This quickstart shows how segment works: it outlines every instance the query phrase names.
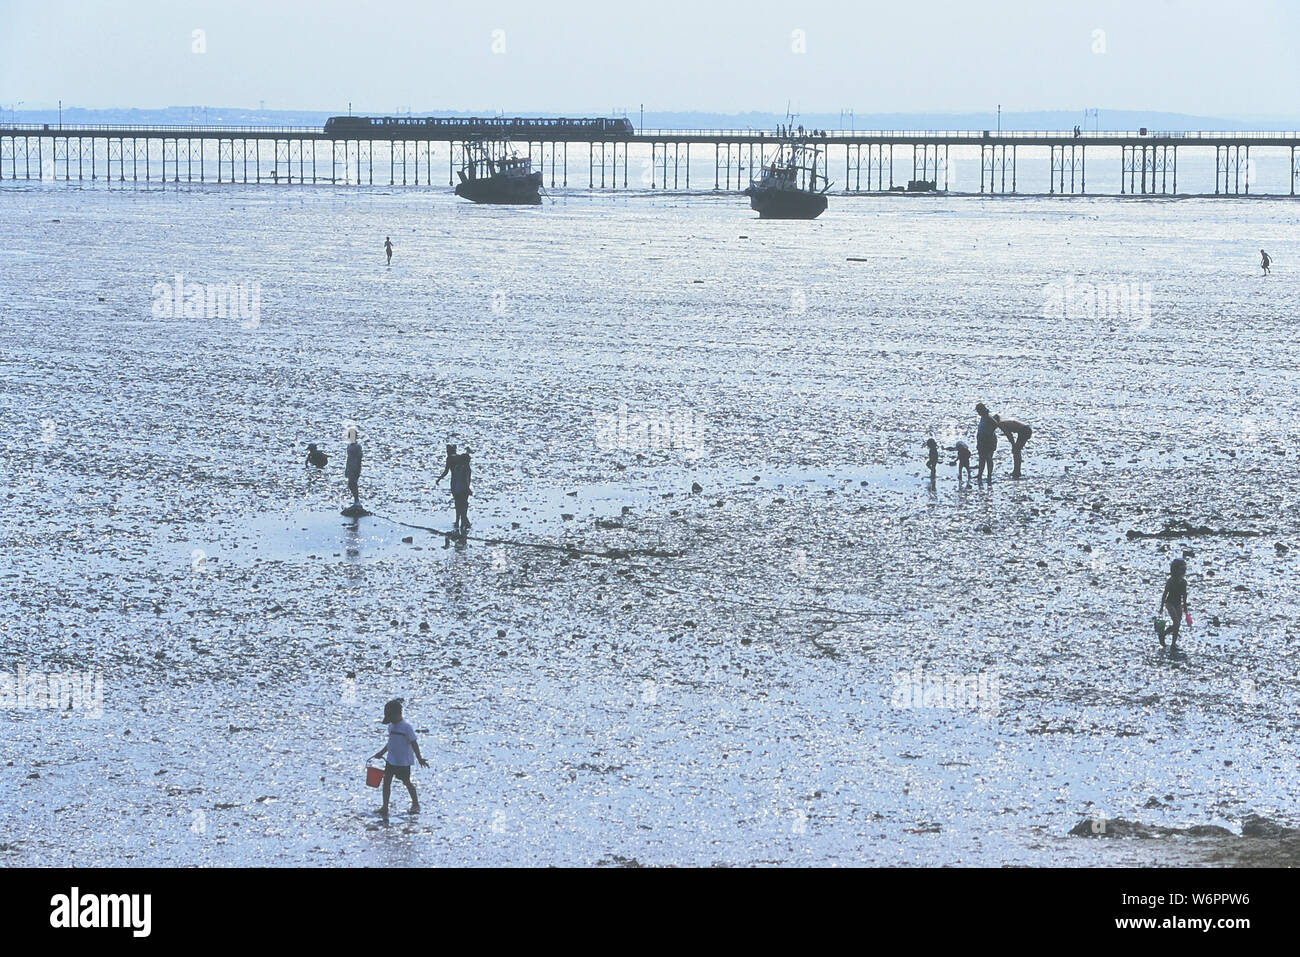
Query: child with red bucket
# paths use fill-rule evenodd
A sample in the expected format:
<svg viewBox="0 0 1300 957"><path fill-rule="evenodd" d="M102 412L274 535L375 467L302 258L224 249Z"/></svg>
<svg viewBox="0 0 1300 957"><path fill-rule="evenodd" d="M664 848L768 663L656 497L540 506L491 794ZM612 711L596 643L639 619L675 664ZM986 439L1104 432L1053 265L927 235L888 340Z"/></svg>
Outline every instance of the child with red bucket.
<svg viewBox="0 0 1300 957"><path fill-rule="evenodd" d="M417 814L420 809L417 794L411 778L411 768L414 758L423 767L428 767L428 762L422 757L413 727L403 719L402 709L403 699L397 698L386 703L382 722L388 726L388 744L374 755L373 760L388 755L383 772L382 789L383 804L378 813L387 817L389 810L391 783L395 776L404 783L411 797L410 814Z"/></svg>

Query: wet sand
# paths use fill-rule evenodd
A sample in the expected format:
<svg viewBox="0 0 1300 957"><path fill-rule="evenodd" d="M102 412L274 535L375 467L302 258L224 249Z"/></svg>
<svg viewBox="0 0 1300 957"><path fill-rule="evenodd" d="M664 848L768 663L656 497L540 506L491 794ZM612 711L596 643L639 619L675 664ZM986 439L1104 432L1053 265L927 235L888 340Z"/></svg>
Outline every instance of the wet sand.
<svg viewBox="0 0 1300 957"><path fill-rule="evenodd" d="M1089 814L1173 828L1215 824L1237 832L1249 814L1297 825L1297 472L1296 283L1282 260L1260 280L1257 248L1284 250L1298 218L1290 203L1071 201L838 201L815 223L762 223L736 198L573 197L533 210L470 208L442 192L243 189L109 191L5 186L0 211L5 467L3 670L103 672L103 715L6 708L11 751L0 771L0 862L7 864L1029 864L1287 863L1286 851L1205 838L1087 840L1069 831ZM425 812L379 822L361 765L382 743L381 704L401 695L433 767L414 773ZM959 488L946 455L929 490L922 440L974 442L975 400L1034 426L1019 483L1002 442L992 488ZM179 273L195 283L259 283L260 319L154 318L154 284ZM1179 659L1161 653L1151 627L1169 559L1188 553L1192 617ZM450 529L448 485L434 486L446 440L473 450L472 532L464 543L409 525ZM1083 298L1053 316L1052 299L1084 286L1149 284L1150 314L1091 315ZM360 426L368 519L342 518L344 428ZM983 700L900 701L901 690L946 676L983 682ZM689 442L603 431L621 406ZM1129 538L1181 520L1250 537ZM332 455L325 475L303 468L306 441Z"/></svg>

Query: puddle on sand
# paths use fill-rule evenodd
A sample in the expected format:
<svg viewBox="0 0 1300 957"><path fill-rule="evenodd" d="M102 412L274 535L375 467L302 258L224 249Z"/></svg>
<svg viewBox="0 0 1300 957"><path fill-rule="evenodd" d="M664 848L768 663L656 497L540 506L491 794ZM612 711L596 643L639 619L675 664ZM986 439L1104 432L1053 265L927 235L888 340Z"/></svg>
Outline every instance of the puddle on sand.
<svg viewBox="0 0 1300 957"><path fill-rule="evenodd" d="M748 490L800 494L837 490L847 492L927 492L928 480L910 464L891 467L816 469L803 467L663 468L630 483L606 482L539 489L509 498L470 500L472 539L535 536L546 540L589 529L593 523L616 522L629 513L666 513L689 501L712 501ZM198 538L165 546L172 558L218 557L228 565L246 564L254 560L300 562L324 560L362 563L417 556L431 548L442 550L450 533L453 515L449 495L441 508L423 511L366 503L373 515L352 519L326 506L278 514L257 515L215 540ZM702 484L699 494L691 491L693 481Z"/></svg>
<svg viewBox="0 0 1300 957"><path fill-rule="evenodd" d="M326 561L369 562L396 557L413 547L400 539L413 533L375 516L349 518L335 511L321 510L297 510L289 514L269 514L254 516L245 524L221 536L217 541L195 539L187 543L167 545L169 550L181 552L190 562L216 559L227 565L246 565L255 560L299 562L322 560Z"/></svg>

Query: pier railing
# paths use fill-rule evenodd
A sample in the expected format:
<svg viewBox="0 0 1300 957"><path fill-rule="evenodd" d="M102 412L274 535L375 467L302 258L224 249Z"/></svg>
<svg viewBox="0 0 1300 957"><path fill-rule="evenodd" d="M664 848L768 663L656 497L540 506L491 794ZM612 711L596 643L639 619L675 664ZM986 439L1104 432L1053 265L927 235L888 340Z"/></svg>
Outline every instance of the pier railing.
<svg viewBox="0 0 1300 957"><path fill-rule="evenodd" d="M635 139L671 139L682 136L715 138L721 140L758 137L779 139L791 136L813 139L831 138L840 139L866 138L877 139L919 139L949 140L965 139L975 142L991 139L1008 140L1038 140L1047 139L1096 141L1100 140L1183 139L1191 141L1254 140L1300 140L1300 131L1206 131L1110 130L1081 131L1077 134L1070 130L927 130L902 129L882 130L850 130L812 129L778 132L774 128L762 129L643 129L634 134Z"/></svg>
<svg viewBox="0 0 1300 957"><path fill-rule="evenodd" d="M97 134L127 132L141 135L169 133L191 134L196 136L232 133L252 133L256 134L281 133L296 135L322 134L322 128L318 126L220 125L90 124L9 124L0 119L0 134L57 134L72 133Z"/></svg>
<svg viewBox="0 0 1300 957"><path fill-rule="evenodd" d="M1225 131L1111 130L1020 130L946 129L940 130L891 129L794 129L793 135L810 139L880 139L953 141L957 140L980 141L1053 140L1086 142L1126 140L1241 141L1300 141L1300 131L1229 130ZM326 134L321 126L236 125L216 124L7 124L0 116L0 135L22 135L55 136L67 134L94 135L132 134L140 136L173 134L206 137L243 134L346 139L424 139L418 133L435 132L455 137L458 129L417 126ZM756 138L779 139L792 135L789 129L779 133L775 128L709 129L647 128L630 133L598 132L597 139L640 140L671 140L677 138L731 140ZM537 133L543 140L551 130L539 126Z"/></svg>

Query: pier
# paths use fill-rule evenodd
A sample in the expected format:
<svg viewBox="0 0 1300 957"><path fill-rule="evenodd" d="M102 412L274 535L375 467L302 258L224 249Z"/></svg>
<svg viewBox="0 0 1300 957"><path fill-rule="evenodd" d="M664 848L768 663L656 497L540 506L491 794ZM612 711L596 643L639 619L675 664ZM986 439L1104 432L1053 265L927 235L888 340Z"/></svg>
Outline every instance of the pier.
<svg viewBox="0 0 1300 957"><path fill-rule="evenodd" d="M853 195L923 190L987 195L1296 196L1298 132L1038 131L879 131L803 130L802 139L822 149L833 192ZM0 180L428 186L451 185L463 160L471 121L418 118L389 129L235 126L0 125ZM559 122L603 123L607 121L511 120L496 118L485 123L481 138L509 142L543 174L545 186L596 190L739 191L760 168L765 155L783 140L777 130L675 130L563 129ZM1252 151L1268 150L1288 166L1287 189L1265 193L1252 186ZM1214 189L1179 190L1179 160L1193 157L1214 163ZM964 177L960 189L950 189L956 154L978 161L978 189ZM1038 187L1027 191L1023 173L1033 169ZM1046 171L1048 189L1040 188Z"/></svg>

